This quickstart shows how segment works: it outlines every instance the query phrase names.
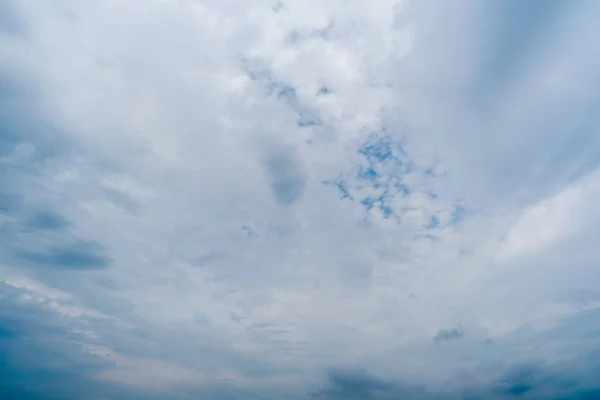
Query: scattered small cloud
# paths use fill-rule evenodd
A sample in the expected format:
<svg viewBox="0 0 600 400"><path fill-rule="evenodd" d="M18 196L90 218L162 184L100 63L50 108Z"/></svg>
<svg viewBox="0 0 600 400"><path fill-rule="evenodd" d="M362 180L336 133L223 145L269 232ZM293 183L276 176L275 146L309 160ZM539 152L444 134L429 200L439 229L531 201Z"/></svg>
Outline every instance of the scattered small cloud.
<svg viewBox="0 0 600 400"><path fill-rule="evenodd" d="M433 341L436 342L441 342L453 340L458 339L463 337L464 335L463 331L457 328L452 328L454 329L445 329L438 331L438 333L434 336Z"/></svg>

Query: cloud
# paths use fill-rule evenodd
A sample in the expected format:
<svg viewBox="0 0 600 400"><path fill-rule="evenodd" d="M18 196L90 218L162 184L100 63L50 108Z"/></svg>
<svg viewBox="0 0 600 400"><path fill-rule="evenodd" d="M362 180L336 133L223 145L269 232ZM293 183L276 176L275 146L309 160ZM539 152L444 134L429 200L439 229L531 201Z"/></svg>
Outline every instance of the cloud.
<svg viewBox="0 0 600 400"><path fill-rule="evenodd" d="M441 330L434 336L433 341L435 342L446 341L460 338L464 335L462 331L456 328L452 329L446 330Z"/></svg>
<svg viewBox="0 0 600 400"><path fill-rule="evenodd" d="M79 242L62 247L54 247L38 252L20 252L19 257L26 261L42 266L60 269L70 269L74 270L99 269L106 268L111 262L110 258L102 253L104 249L99 244L91 242Z"/></svg>
<svg viewBox="0 0 600 400"><path fill-rule="evenodd" d="M465 398L498 399L515 398L540 399L553 398L568 399L593 398L598 393L597 384L593 382L595 372L583 372L569 362L557 363L553 365L532 361L503 365L487 365L478 367L493 370L484 381L480 381L480 374L476 371L464 371L463 377L455 381L447 381L438 387L423 387L417 384L409 384L402 380L381 379L364 370L350 369L330 371L326 376L326 382L323 389L308 393L311 398L338 399L402 399L406 398L423 399L448 399Z"/></svg>
<svg viewBox="0 0 600 400"><path fill-rule="evenodd" d="M0 33L7 35L16 35L24 33L25 27L23 22L20 18L16 9L13 1L5 1L0 6Z"/></svg>
<svg viewBox="0 0 600 400"><path fill-rule="evenodd" d="M2 394L16 399L27 398L53 399L58 397L67 398L79 398L85 393L84 389L86 385L90 388L95 383L86 376L99 366L94 360L86 359L72 342L77 336L58 319L31 304L24 302L18 289L2 285L2 311L0 318L2 333L0 340L0 370L2 370L2 378L0 384Z"/></svg>
<svg viewBox="0 0 600 400"><path fill-rule="evenodd" d="M308 392L326 398L400 399L405 398L594 398L599 368L592 356L598 351L598 219L598 84L600 61L595 45L600 7L590 2L503 2L458 0L449 4L387 0L252 2L133 0L127 2L62 0L34 5L12 1L0 5L0 296L1 396L75 399L306 398Z"/></svg>
<svg viewBox="0 0 600 400"><path fill-rule="evenodd" d="M47 211L39 211L32 215L28 222L28 226L32 229L49 230L61 230L66 228L69 226L69 222L61 215L53 211L45 210Z"/></svg>
<svg viewBox="0 0 600 400"><path fill-rule="evenodd" d="M309 394L313 397L322 397L328 399L397 399L409 397L410 398L422 398L423 390L419 388L406 388L396 383L386 382L368 374L366 371L356 370L335 370L328 373L328 387L318 392Z"/></svg>
<svg viewBox="0 0 600 400"><path fill-rule="evenodd" d="M306 182L306 178L297 158L293 151L282 149L271 149L264 162L270 185L272 191L276 201L279 205L286 206L291 205L300 199Z"/></svg>

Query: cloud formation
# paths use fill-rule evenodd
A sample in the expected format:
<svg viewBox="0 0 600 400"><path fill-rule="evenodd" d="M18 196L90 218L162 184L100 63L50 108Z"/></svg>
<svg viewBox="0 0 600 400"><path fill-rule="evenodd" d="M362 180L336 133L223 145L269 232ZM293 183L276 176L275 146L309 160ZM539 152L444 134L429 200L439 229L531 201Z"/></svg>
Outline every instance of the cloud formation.
<svg viewBox="0 0 600 400"><path fill-rule="evenodd" d="M423 399L592 399L598 397L600 367L594 356L600 350L598 270L599 120L600 57L595 44L600 5L584 1L454 1L444 4L403 0L317 1L71 0L38 3L11 0L0 3L0 398L85 400L230 398Z"/></svg>
<svg viewBox="0 0 600 400"><path fill-rule="evenodd" d="M434 342L445 341L461 338L464 335L462 331L456 328L452 328L454 329L446 329L438 331L438 333L433 337Z"/></svg>

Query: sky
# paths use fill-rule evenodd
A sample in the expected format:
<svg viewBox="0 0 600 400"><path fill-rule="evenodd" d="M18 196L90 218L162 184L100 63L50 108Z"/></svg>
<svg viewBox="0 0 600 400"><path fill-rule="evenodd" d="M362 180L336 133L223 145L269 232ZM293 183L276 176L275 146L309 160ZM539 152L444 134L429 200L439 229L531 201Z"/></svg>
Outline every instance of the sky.
<svg viewBox="0 0 600 400"><path fill-rule="evenodd" d="M0 398L11 400L248 400L338 400L523 399L592 400L600 398L600 253L600 101L599 2L590 0L453 0L438 2L423 0L96 0L0 0Z"/></svg>

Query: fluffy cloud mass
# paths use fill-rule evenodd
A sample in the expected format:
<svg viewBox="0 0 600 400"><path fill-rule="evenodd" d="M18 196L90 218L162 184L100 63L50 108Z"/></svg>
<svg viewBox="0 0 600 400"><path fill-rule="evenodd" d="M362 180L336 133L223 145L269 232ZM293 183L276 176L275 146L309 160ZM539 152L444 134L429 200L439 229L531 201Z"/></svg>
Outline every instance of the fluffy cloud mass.
<svg viewBox="0 0 600 400"><path fill-rule="evenodd" d="M58 0L54 1L0 0L0 397L14 400L239 399L590 399L600 398L600 252L596 243L600 218L600 56L596 43L600 3L588 1L553 1L265 0Z"/></svg>

